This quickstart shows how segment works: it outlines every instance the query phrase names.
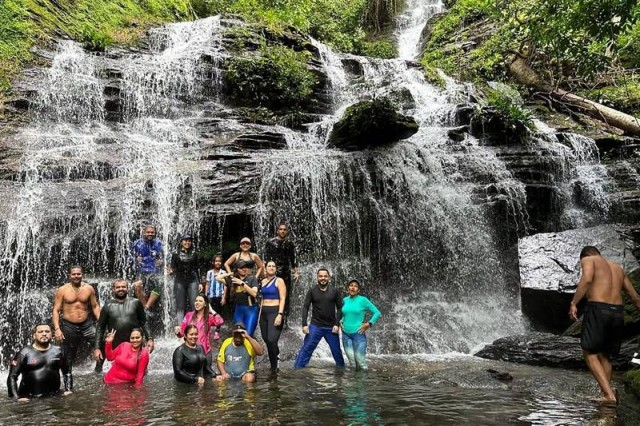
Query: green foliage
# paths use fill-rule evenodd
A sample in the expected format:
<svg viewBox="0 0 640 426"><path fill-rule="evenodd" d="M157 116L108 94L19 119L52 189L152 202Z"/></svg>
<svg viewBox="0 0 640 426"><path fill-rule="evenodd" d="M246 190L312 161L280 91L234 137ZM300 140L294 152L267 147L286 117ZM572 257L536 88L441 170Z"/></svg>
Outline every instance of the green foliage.
<svg viewBox="0 0 640 426"><path fill-rule="evenodd" d="M640 76L617 80L613 85L590 90L581 90L577 93L595 101L624 112L631 113L640 111Z"/></svg>
<svg viewBox="0 0 640 426"><path fill-rule="evenodd" d="M304 53L297 52L284 46L266 46L261 49L260 56L251 56L235 57L231 59L225 77L225 91L232 96L239 105L250 106L258 106L277 109L281 108L307 106L310 101L313 89L317 82L316 76L309 71L306 65L306 57Z"/></svg>
<svg viewBox="0 0 640 426"><path fill-rule="evenodd" d="M521 107L513 94L505 90L488 89L486 92L488 105L496 108L508 120L513 123L521 124L530 129L534 129L533 119L532 114Z"/></svg>
<svg viewBox="0 0 640 426"><path fill-rule="evenodd" d="M636 397L640 398L640 369L636 368L627 372L623 376L623 381L636 396Z"/></svg>
<svg viewBox="0 0 640 426"><path fill-rule="evenodd" d="M444 79L440 74L436 68L429 66L423 66L424 70L425 80L436 87L443 88L445 87L446 83Z"/></svg>
<svg viewBox="0 0 640 426"><path fill-rule="evenodd" d="M90 49L101 50L115 43L125 44L135 42L139 36L149 26L164 22L193 18L189 0L79 0L71 1L49 0L3 0L0 4L0 92L9 89L9 80L18 73L21 67L31 59L30 48L36 43L47 40L56 35L63 33L83 43Z"/></svg>

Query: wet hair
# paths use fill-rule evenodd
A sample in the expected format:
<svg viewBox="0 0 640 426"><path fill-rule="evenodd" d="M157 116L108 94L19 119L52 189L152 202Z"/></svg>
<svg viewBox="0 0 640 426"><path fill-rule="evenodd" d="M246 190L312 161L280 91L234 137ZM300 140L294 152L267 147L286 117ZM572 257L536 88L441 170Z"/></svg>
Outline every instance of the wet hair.
<svg viewBox="0 0 640 426"><path fill-rule="evenodd" d="M191 329L195 329L197 332L197 326L194 324L190 324L186 326L184 332L184 336L188 336L187 335Z"/></svg>
<svg viewBox="0 0 640 426"><path fill-rule="evenodd" d="M84 272L84 270L82 266L76 264L72 264L74 265L69 266L68 271L69 275L73 269L80 269L83 274Z"/></svg>
<svg viewBox="0 0 640 426"><path fill-rule="evenodd" d="M50 330L52 329L51 325L49 323L42 321L40 322L39 322L34 325L32 333L36 333L38 327L42 326L46 326L50 328Z"/></svg>
<svg viewBox="0 0 640 426"><path fill-rule="evenodd" d="M288 223L282 222L281 222L277 225L276 229L278 229L283 226L288 230L289 228L287 224Z"/></svg>
<svg viewBox="0 0 640 426"><path fill-rule="evenodd" d="M277 264L275 260L270 260L265 263L265 267L268 266L269 263L273 263L276 267L276 269L278 265Z"/></svg>
<svg viewBox="0 0 640 426"><path fill-rule="evenodd" d="M116 279L116 280L112 282L112 289L115 288L116 284L123 282L127 284L127 288L128 286L128 281L125 279L119 278L121 279Z"/></svg>
<svg viewBox="0 0 640 426"><path fill-rule="evenodd" d="M361 283L356 279L352 279L348 281L347 286L347 288L350 284L355 283L356 283L359 289L363 288L362 287Z"/></svg>
<svg viewBox="0 0 640 426"><path fill-rule="evenodd" d="M142 338L143 337L144 339L144 334L141 328L136 328L138 327L134 328L133 328L130 333L129 337L130 337L132 333L137 332L139 332Z"/></svg>
<svg viewBox="0 0 640 426"><path fill-rule="evenodd" d="M598 249L594 246L584 246L580 253L580 259L584 258L584 257L596 255L600 255L600 253Z"/></svg>
<svg viewBox="0 0 640 426"><path fill-rule="evenodd" d="M319 268L317 271L316 275L317 275L322 271L328 272L327 273L330 277L331 275L328 269L323 267L324 268Z"/></svg>
<svg viewBox="0 0 640 426"><path fill-rule="evenodd" d="M201 297L204 301L203 316L205 333L208 337L210 328L208 319L209 317L210 309L209 305L209 301L207 297L204 293L199 293L195 298ZM194 305L194 313L191 319L191 324L195 325L197 321L197 316L196 311ZM186 336L186 329L185 334Z"/></svg>

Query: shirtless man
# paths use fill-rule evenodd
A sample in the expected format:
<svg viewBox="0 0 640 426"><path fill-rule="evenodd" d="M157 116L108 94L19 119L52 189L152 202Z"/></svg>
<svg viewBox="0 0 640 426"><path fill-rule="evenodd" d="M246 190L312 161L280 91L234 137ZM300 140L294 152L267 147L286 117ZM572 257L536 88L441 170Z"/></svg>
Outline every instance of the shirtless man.
<svg viewBox="0 0 640 426"><path fill-rule="evenodd" d="M89 317L90 309L98 320L100 311L95 292L92 286L82 281L84 271L78 266L71 266L69 270L69 281L56 290L52 318L56 341L62 345L70 373L79 348L83 341L92 348L95 342L95 327ZM95 368L96 372L102 372L102 362L97 362ZM62 318L59 316L62 310Z"/></svg>
<svg viewBox="0 0 640 426"><path fill-rule="evenodd" d="M585 295L588 301L584 315L582 327L581 345L586 363L603 392L603 397L598 399L597 402L613 403L617 402L615 394L611 386L612 368L609 357L619 353L622 339L622 328L624 324L622 290L630 297L636 307L640 311L640 297L620 265L601 256L600 252L594 246L585 246L580 254L582 274L575 293L570 305L569 315L573 320L578 320L577 305Z"/></svg>

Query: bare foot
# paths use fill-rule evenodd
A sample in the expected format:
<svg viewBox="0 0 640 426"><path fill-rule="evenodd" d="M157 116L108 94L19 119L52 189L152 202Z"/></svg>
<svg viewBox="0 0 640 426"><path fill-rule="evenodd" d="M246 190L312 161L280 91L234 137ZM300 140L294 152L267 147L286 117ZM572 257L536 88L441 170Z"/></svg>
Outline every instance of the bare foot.
<svg viewBox="0 0 640 426"><path fill-rule="evenodd" d="M618 402L616 398L612 399L604 397L600 397L596 398L591 398L592 401L600 404L607 405L617 405Z"/></svg>

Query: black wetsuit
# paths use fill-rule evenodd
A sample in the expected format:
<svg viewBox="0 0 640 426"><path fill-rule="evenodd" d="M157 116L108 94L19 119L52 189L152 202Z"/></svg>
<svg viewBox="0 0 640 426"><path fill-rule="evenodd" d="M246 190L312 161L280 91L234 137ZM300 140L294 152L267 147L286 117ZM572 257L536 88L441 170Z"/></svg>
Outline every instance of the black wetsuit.
<svg viewBox="0 0 640 426"><path fill-rule="evenodd" d="M31 398L55 394L60 391L60 370L63 374L65 391L72 390L73 386L72 374L65 357L63 350L59 346L51 345L47 351L36 350L33 346L24 347L11 361L7 384L9 397L16 399L21 398ZM22 374L21 382L18 388L18 378Z"/></svg>
<svg viewBox="0 0 640 426"><path fill-rule="evenodd" d="M133 328L142 328L145 339L152 338L147 324L147 320L143 305L138 299L126 297L122 303L115 299L107 302L102 308L99 320L96 326L96 340L95 349L102 349L106 333L110 330L117 330L111 347L115 349L121 342L128 341Z"/></svg>
<svg viewBox="0 0 640 426"><path fill-rule="evenodd" d="M180 250L172 255L170 264L174 274L174 294L176 306L177 323L181 323L187 310L187 301L191 310L195 310L194 303L197 296L200 279L203 275L201 272L205 263L202 257L197 254L193 249L185 251Z"/></svg>
<svg viewBox="0 0 640 426"><path fill-rule="evenodd" d="M203 347L198 343L195 348L191 348L184 344L175 349L172 361L174 374L174 378L180 382L193 384L197 382L198 377L212 377L216 375L211 366L212 363L211 358L206 356Z"/></svg>
<svg viewBox="0 0 640 426"><path fill-rule="evenodd" d="M276 262L277 270L276 275L284 280L287 291L287 295L285 302L284 312L285 316L289 316L289 309L292 292L291 277L291 268L297 268L297 266L295 251L295 245L290 240L286 239L283 240L275 237L265 243L264 254L264 264L272 260Z"/></svg>
<svg viewBox="0 0 640 426"><path fill-rule="evenodd" d="M60 321L60 328L64 336L62 346L65 354L65 358L70 370L77 357L78 352L81 347L94 346L96 342L96 330L92 321L88 319L80 323L74 323L61 318ZM102 364L97 362L96 369L100 369Z"/></svg>

